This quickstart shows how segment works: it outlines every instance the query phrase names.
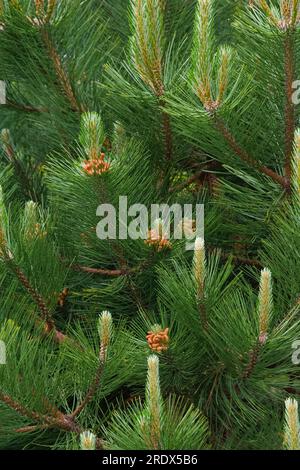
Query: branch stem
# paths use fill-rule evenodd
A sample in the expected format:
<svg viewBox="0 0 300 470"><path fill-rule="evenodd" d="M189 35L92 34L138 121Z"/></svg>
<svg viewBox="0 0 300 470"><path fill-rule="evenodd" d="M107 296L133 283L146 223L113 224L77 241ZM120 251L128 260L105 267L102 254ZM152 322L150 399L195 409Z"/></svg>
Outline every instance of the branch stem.
<svg viewBox="0 0 300 470"><path fill-rule="evenodd" d="M241 147L224 123L221 118L220 118L214 114L213 119L216 129L221 133L223 137L230 147L239 158L250 166L256 169L261 173L269 177L274 181L280 185L285 189L288 190L289 186L289 181L284 177L280 175L271 169L263 165L259 162L254 159L248 152Z"/></svg>
<svg viewBox="0 0 300 470"><path fill-rule="evenodd" d="M47 50L50 57L53 63L54 68L62 89L71 106L74 111L81 113L85 111L84 107L78 102L74 93L70 80L66 71L65 70L60 57L53 43L50 35L46 25L41 25L41 32L42 38Z"/></svg>
<svg viewBox="0 0 300 470"><path fill-rule="evenodd" d="M99 386L101 377L104 369L105 362L101 360L100 361L99 366L98 366L95 377L88 390L84 398L81 402L72 413L70 416L71 416L73 420L74 418L80 414L80 413L85 407L93 398Z"/></svg>
<svg viewBox="0 0 300 470"><path fill-rule="evenodd" d="M294 68L295 68L294 61L294 47L293 30L288 30L284 41L285 59L285 92L286 96L285 111L285 168L284 166L285 177L289 183L289 191L291 188L292 164L293 147L295 130L295 108L292 100L293 92Z"/></svg>
<svg viewBox="0 0 300 470"><path fill-rule="evenodd" d="M28 279L24 273L15 262L11 259L7 259L7 262L10 268L14 273L17 277L22 285L30 295L33 300L38 307L41 313L41 318L45 323L44 332L47 334L54 333L54 341L60 343L64 341L66 337L63 333L56 329L54 320L51 313L48 308L45 301L38 291L33 287Z"/></svg>

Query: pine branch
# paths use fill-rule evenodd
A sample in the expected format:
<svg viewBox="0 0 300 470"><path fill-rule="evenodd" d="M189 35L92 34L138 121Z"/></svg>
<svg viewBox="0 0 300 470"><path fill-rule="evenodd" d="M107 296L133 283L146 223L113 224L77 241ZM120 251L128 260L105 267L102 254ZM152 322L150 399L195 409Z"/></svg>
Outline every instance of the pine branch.
<svg viewBox="0 0 300 470"><path fill-rule="evenodd" d="M60 57L54 45L46 25L41 24L41 34L42 38L53 64L54 68L62 89L71 106L72 110L81 113L87 111L77 100L72 87L70 80L66 71L65 70Z"/></svg>
<svg viewBox="0 0 300 470"><path fill-rule="evenodd" d="M197 305L199 312L201 323L205 331L206 330L207 330L209 325L208 324L208 320L207 316L206 307L204 300L202 299L197 298Z"/></svg>
<svg viewBox="0 0 300 470"><path fill-rule="evenodd" d="M109 269L93 268L85 266L77 265L75 265L71 268L77 271L80 271L92 274L97 274L101 275L114 277L123 276L128 276L139 271L141 268L140 266L135 268L128 268L111 270Z"/></svg>
<svg viewBox="0 0 300 470"><path fill-rule="evenodd" d="M213 121L216 128L221 134L230 147L239 158L250 166L256 169L261 173L269 177L274 181L281 185L284 189L289 190L290 184L288 180L277 173L271 169L263 165L259 162L255 160L252 156L239 145L235 138L230 131L226 126L222 120L213 112Z"/></svg>
<svg viewBox="0 0 300 470"><path fill-rule="evenodd" d="M222 164L215 160L208 161L207 163L201 164L192 160L187 162L186 168L190 171L194 170L194 174L181 183L169 188L169 193L179 192L194 183L198 183L202 185L207 180L209 185L213 184L211 181L213 178L216 182L218 179L215 172L222 169ZM196 153L196 158L207 158L207 155L203 153Z"/></svg>
<svg viewBox="0 0 300 470"><path fill-rule="evenodd" d="M15 429L15 432L18 433L23 434L23 433L39 431L40 429L40 431L53 428L56 426L48 424L47 424L44 424L40 425L31 425Z"/></svg>
<svg viewBox="0 0 300 470"><path fill-rule="evenodd" d="M32 106L14 102L9 100L5 101L7 102L1 106L5 108L10 108L17 109L21 111L32 113L46 113L50 111L46 108L39 108Z"/></svg>
<svg viewBox="0 0 300 470"><path fill-rule="evenodd" d="M242 378L247 379L251 376L254 369L258 361L260 351L262 347L267 341L270 318L272 312L273 306L272 279L271 271L265 267L261 272L259 292L258 303L258 321L259 335L255 346L250 352L249 362L243 374Z"/></svg>
<svg viewBox="0 0 300 470"><path fill-rule="evenodd" d="M264 267L263 266L261 262L259 260L251 258L243 257L229 253L224 252L218 248L216 247L210 246L209 245L208 250L212 252L217 250L220 254L220 257L224 259L229 259L233 261L234 263L238 264L242 264L254 266L260 268Z"/></svg>
<svg viewBox="0 0 300 470"><path fill-rule="evenodd" d="M43 429L56 428L68 432L76 433L78 436L83 430L74 420L73 416L60 413L59 417L55 416L41 414L37 412L29 410L18 402L8 395L0 391L0 400L12 409L22 416L36 421L41 424L31 426L27 426L23 428L19 428L14 431L17 433L32 432L38 429ZM98 449L102 449L104 444L102 438L96 438L96 445Z"/></svg>
<svg viewBox="0 0 300 470"><path fill-rule="evenodd" d="M48 0L47 10L45 19L45 23L48 23L50 20L52 16L57 3L57 0Z"/></svg>
<svg viewBox="0 0 300 470"><path fill-rule="evenodd" d="M150 355L148 359L148 373L146 391L147 396L146 398L147 406L149 410L149 425L151 448L156 450L161 449L161 443L162 425L161 420L162 411L161 396L159 376L159 361L158 356L154 355Z"/></svg>
<svg viewBox="0 0 300 470"><path fill-rule="evenodd" d="M32 411L25 407L8 395L0 391L0 401L1 401L7 405L7 406L15 411L19 414L30 419L33 419L34 421L43 422L47 424L52 425L54 421L54 418Z"/></svg>
<svg viewBox="0 0 300 470"><path fill-rule="evenodd" d="M245 379L249 379L252 374L255 367L258 361L259 354L261 347L261 345L258 341L254 348L250 351L249 357L249 361L242 375L242 378Z"/></svg>
<svg viewBox="0 0 300 470"><path fill-rule="evenodd" d="M257 2L271 22L273 24L277 26L278 24L278 20L273 14L271 9L266 0L253 0Z"/></svg>
<svg viewBox="0 0 300 470"><path fill-rule="evenodd" d="M173 139L171 125L170 121L170 117L167 113L163 111L162 114L162 126L164 139L165 155L165 160L168 162L172 161L173 157ZM161 107L164 108L165 106L165 102L161 100Z"/></svg>
<svg viewBox="0 0 300 470"><path fill-rule="evenodd" d="M165 160L168 164L173 158L173 139L169 115L164 110L166 105L164 95L165 95L164 78L164 56L164 4L155 0L134 0L132 3L132 25L133 29L132 48L133 61L136 69L140 77L143 81L151 90L153 94L157 99L162 111L161 120L162 118L162 128L165 151Z"/></svg>
<svg viewBox="0 0 300 470"><path fill-rule="evenodd" d="M208 321L206 307L205 287L206 281L206 259L204 241L202 238L196 238L195 244L193 265L194 271L194 276L196 283L196 300L200 318L202 326L206 331L208 328Z"/></svg>
<svg viewBox="0 0 300 470"><path fill-rule="evenodd" d="M149 265L150 260L146 260L142 262L137 266L132 268L128 267L127 262L122 255L120 262L120 269L112 269L94 268L80 265L76 264L72 266L72 270L80 271L92 274L99 274L99 275L115 277L122 276L129 276L139 272ZM115 245L114 247L115 251L118 251L118 255L120 255L120 251Z"/></svg>
<svg viewBox="0 0 300 470"><path fill-rule="evenodd" d="M251 258L237 256L235 255L227 255L223 253L221 253L221 257L228 258L232 259L235 263L240 264L244 264L259 267L257 268L262 268L263 265L262 264L259 260Z"/></svg>
<svg viewBox="0 0 300 470"><path fill-rule="evenodd" d="M44 405L46 410L50 413L50 415L57 419L60 419L63 415L63 414L56 406L51 403L50 402L47 397L44 397L42 401L43 401L43 405Z"/></svg>
<svg viewBox="0 0 300 470"><path fill-rule="evenodd" d="M27 426L15 429L15 432L21 434L27 433L31 433L36 431L40 431L58 428L60 427L55 425L56 424L50 425L44 424L42 425L35 425ZM104 443L102 439L98 437L96 437L96 450L100 450L104 448ZM80 434L84 431L83 430L82 428L76 428L76 430L74 431L69 430L71 431L69 432L76 432L76 434Z"/></svg>
<svg viewBox="0 0 300 470"><path fill-rule="evenodd" d="M81 412L91 400L92 400L98 389L103 372L107 357L107 352L110 341L111 335L111 329L112 321L111 314L105 310L101 315L99 319L99 332L101 341L100 345L99 358L99 364L96 371L95 377L90 386L84 398L81 402L72 413L70 416L73 421L75 417L81 413Z"/></svg>
<svg viewBox="0 0 300 470"><path fill-rule="evenodd" d="M18 175L27 194L32 200L36 202L36 197L33 190L32 192L31 182L27 174L15 153L13 146L10 139L10 134L8 130L2 130L1 138L4 150L7 157L9 161L13 166L17 175Z"/></svg>
<svg viewBox="0 0 300 470"><path fill-rule="evenodd" d="M234 136L223 121L216 113L219 108L224 97L228 82L230 55L230 49L224 48L220 49L219 53L220 59L219 70L218 95L214 96L211 85L214 80L212 74L212 70L216 55L212 53L211 47L212 43L211 38L213 32L211 27L213 15L212 2L204 0L199 2L199 7L197 13L195 27L194 52L197 60L194 65L194 92L198 97L207 113L212 119L215 127L221 134L227 143L234 152L238 158L279 184L288 191L290 187L290 178L281 176L271 169L263 165L249 154L246 150L241 147ZM290 145L292 145L292 140L290 143L291 123L291 110L289 105L287 112L288 117L287 122L287 130L288 134L287 141L289 156L290 158ZM291 78L293 74L291 70L291 53L290 48L287 48L287 61L288 87L291 88ZM271 11L266 2L261 2L260 6L264 8L266 14L270 13ZM289 97L291 101L292 92Z"/></svg>
<svg viewBox="0 0 300 470"><path fill-rule="evenodd" d="M93 398L95 394L98 389L102 375L104 368L104 362L100 362L96 372L95 377L86 394L83 400L82 401L76 408L72 413L71 415L73 419L81 413L81 412L85 407Z"/></svg>
<svg viewBox="0 0 300 470"><path fill-rule="evenodd" d="M284 41L285 61L285 91L286 95L285 114L285 177L289 183L289 192L291 189L292 164L293 148L296 121L295 123L295 112L294 105L292 101L293 90L294 72L294 30L288 30Z"/></svg>
<svg viewBox="0 0 300 470"><path fill-rule="evenodd" d="M45 301L39 293L30 283L28 279L24 273L14 261L10 258L6 259L7 264L17 277L23 286L30 295L38 307L41 313L41 317L45 324L44 333L49 334L54 333L54 340L59 343L65 341L66 337L63 333L56 329L53 317L47 306Z"/></svg>
<svg viewBox="0 0 300 470"><path fill-rule="evenodd" d="M9 264L12 270L16 275L20 282L30 295L38 307L42 315L42 318L46 321L49 326L53 327L53 321L52 316L49 311L44 300L35 288L32 287L28 279L20 268L16 265L17 264L10 259Z"/></svg>

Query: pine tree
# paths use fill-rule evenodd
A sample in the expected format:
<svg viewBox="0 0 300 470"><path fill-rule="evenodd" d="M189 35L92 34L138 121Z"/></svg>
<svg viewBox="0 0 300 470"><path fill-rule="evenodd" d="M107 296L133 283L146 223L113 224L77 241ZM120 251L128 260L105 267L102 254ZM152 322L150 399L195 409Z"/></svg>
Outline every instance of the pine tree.
<svg viewBox="0 0 300 470"><path fill-rule="evenodd" d="M0 5L0 77L6 100L0 107L1 129L0 173L0 443L2 449L207 449L299 449L298 397L300 390L297 349L300 336L300 155L298 87L300 76L300 0L185 0L1 0ZM205 208L205 237L196 236L194 218L182 222L192 237L194 250L185 250L185 241L165 235L163 219L156 219L154 227L146 226L146 239L102 239L97 236L100 204L118 207L120 196L126 196L128 207L138 203L150 210L152 204L203 204Z"/></svg>

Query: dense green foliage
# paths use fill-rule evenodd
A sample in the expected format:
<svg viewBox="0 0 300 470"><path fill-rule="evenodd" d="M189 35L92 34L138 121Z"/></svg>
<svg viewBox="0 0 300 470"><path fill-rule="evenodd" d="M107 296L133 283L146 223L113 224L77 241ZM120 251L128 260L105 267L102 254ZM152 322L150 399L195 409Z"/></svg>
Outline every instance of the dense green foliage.
<svg viewBox="0 0 300 470"><path fill-rule="evenodd" d="M287 402L285 436L283 441L285 400L300 394L300 373L292 358L296 341L300 340L300 226L300 173L299 106L294 101L295 81L300 78L300 2L296 0L253 1L213 0L1 0L0 5L0 78L6 83L6 103L0 106L1 138L0 171L0 339L5 343L7 360L0 368L0 449L79 449L83 431L89 430L97 437L95 447L113 449L265 449L298 448L300 440L289 438L298 422L291 420L294 401ZM118 207L120 195L128 197L128 204L205 204L205 241L197 239L194 252L185 250L185 241L172 238L163 249L144 240L101 240L96 236L97 207L104 202Z"/></svg>

